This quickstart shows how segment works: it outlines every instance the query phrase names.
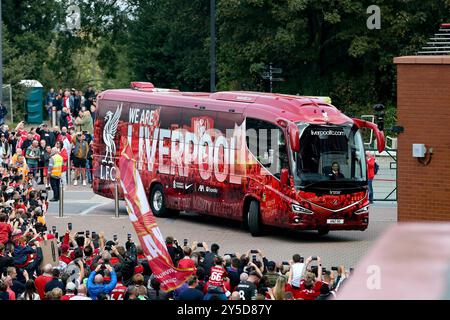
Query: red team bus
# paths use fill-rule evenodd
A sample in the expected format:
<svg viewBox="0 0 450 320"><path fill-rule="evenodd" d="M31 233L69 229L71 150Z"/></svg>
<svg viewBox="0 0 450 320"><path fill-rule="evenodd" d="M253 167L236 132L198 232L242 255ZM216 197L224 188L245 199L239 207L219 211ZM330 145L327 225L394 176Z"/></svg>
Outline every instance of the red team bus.
<svg viewBox="0 0 450 320"><path fill-rule="evenodd" d="M169 89L157 89L151 83L133 82L130 89L110 90L99 93L94 133L93 189L95 193L113 199L118 159L126 141L131 147L154 215L158 217L171 216L183 210L242 221L254 236L260 235L265 225L300 230L317 230L321 235L333 230L366 230L369 222L369 206L366 162L361 127L374 130L377 140L377 147L380 152L384 149L384 135L374 123L348 117L321 98L253 92L192 93ZM119 196L123 198L119 187Z"/></svg>

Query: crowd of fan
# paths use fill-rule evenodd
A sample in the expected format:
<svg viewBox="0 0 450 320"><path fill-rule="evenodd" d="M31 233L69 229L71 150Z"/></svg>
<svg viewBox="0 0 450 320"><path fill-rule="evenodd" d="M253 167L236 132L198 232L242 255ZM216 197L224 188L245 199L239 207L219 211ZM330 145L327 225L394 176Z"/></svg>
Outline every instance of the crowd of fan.
<svg viewBox="0 0 450 320"><path fill-rule="evenodd" d="M103 234L92 231L74 232L70 223L64 234L59 235L55 227L48 229L45 218L49 202L47 193L54 178L51 174L52 157L59 155L63 160L61 179L63 184L69 183L64 173L70 163L75 169L75 186L80 175L84 185L91 183L93 124L95 117L95 93L90 86L83 96L78 90L60 90L57 94L52 88L46 98L46 105L50 116L57 125L50 128L46 123L26 131L23 121L12 132L3 121L7 112L3 107L0 111L0 174L1 181L0 208L0 300L234 300L322 300L332 298L349 275L343 266L324 269L320 256L304 258L297 254L293 255L292 260L278 263L269 260L261 250L250 250L245 253L219 253L219 245L195 242L189 243L186 238L182 245L171 237L166 237L166 245L174 265L182 269L193 268L194 272L180 288L168 293L161 291L158 279L152 275L152 271L141 247L135 244L130 234L124 243L119 242L116 235L108 241ZM56 239L59 253L59 265L45 264L42 248L42 241ZM52 184L53 197L50 201L58 201L58 192Z"/></svg>
<svg viewBox="0 0 450 320"><path fill-rule="evenodd" d="M321 266L321 257L310 257L304 260L296 253L289 262L276 263L268 260L261 250L249 250L246 254L228 253L221 255L217 244L212 244L210 250L206 242L188 244L186 239L182 246L171 237L166 237L166 246L174 264L182 269L194 268L194 272L180 288L168 293L162 291L158 279L152 275L152 271L141 247L135 244L130 233L123 245L114 234L113 240L107 240L103 234L92 231L72 232L70 222L64 234L60 237L55 227L48 231L40 208L45 207L45 198L42 194L38 197L29 193L25 202L19 199L19 206L30 207L26 210L21 207L0 215L0 300L173 300L323 300L332 298L349 275L342 266L327 270ZM50 264L43 264L41 241L55 238L58 243L59 265L54 267Z"/></svg>
<svg viewBox="0 0 450 320"><path fill-rule="evenodd" d="M45 185L47 190L54 189L53 201L59 201L59 194L56 185L51 185L51 173L48 169L51 163L52 156L58 154L63 158L62 173L58 178L58 188L60 180L63 185L73 182L66 179L72 176L74 186L81 182L84 186L93 181L91 172L92 164L93 125L96 114L96 94L90 86L82 97L81 91L60 89L57 94L52 87L46 98L46 106L49 112L50 123L54 122L54 127L44 123L36 127L26 128L25 123L21 122L12 130L3 122L7 111L2 105L0 115L0 164L5 168L15 169L25 177L29 176L37 185ZM68 168L74 168L74 175L66 175Z"/></svg>

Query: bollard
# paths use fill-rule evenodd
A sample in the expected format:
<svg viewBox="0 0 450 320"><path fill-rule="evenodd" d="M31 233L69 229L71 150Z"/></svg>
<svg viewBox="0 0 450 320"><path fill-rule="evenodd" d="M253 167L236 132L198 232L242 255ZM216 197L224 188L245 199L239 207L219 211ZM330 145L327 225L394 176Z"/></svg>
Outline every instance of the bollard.
<svg viewBox="0 0 450 320"><path fill-rule="evenodd" d="M119 199L118 184L119 183L115 182L114 187L114 191L115 209L115 218L119 218Z"/></svg>
<svg viewBox="0 0 450 320"><path fill-rule="evenodd" d="M67 185L71 185L71 169L72 171L71 164L70 152L68 156L67 166L67 170L66 174Z"/></svg>
<svg viewBox="0 0 450 320"><path fill-rule="evenodd" d="M52 127L53 129L56 125L56 108L53 108L52 106Z"/></svg>
<svg viewBox="0 0 450 320"><path fill-rule="evenodd" d="M61 181L60 180L60 184L59 189L60 189L59 206L59 216L60 218L64 217L64 187Z"/></svg>

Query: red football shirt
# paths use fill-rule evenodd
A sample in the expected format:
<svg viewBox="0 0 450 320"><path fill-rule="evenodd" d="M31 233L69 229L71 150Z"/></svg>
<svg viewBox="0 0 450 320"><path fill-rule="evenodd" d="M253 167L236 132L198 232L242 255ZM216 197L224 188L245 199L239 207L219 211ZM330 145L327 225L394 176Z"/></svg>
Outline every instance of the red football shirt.
<svg viewBox="0 0 450 320"><path fill-rule="evenodd" d="M213 266L210 270L209 284L213 286L222 286L223 284L223 279L226 275L226 271L223 267L219 266Z"/></svg>
<svg viewBox="0 0 450 320"><path fill-rule="evenodd" d="M191 268L195 268L195 264L193 260L188 257L187 257L180 259L178 263L178 268L183 269Z"/></svg>
<svg viewBox="0 0 450 320"><path fill-rule="evenodd" d="M74 296L76 296L72 293L68 293L64 295L63 295L60 300L69 300Z"/></svg>
<svg viewBox="0 0 450 320"><path fill-rule="evenodd" d="M9 236L12 232L12 228L9 224L4 222L0 222L0 243L5 244L8 240Z"/></svg>
<svg viewBox="0 0 450 320"><path fill-rule="evenodd" d="M43 300L45 297L45 288L46 284L52 280L52 278L51 276L41 275L36 278L35 283L36 288L41 300Z"/></svg>
<svg viewBox="0 0 450 320"><path fill-rule="evenodd" d="M124 300L124 296L127 289L127 287L122 284L123 283L118 282L113 290L112 289L111 296L111 300Z"/></svg>

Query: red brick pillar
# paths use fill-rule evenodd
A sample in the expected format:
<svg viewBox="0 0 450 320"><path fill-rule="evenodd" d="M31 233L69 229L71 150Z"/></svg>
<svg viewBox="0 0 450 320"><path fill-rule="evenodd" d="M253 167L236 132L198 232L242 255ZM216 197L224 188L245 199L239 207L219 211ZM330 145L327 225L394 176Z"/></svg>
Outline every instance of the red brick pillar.
<svg viewBox="0 0 450 320"><path fill-rule="evenodd" d="M430 220L445 220L450 221L450 56L405 56L395 58L394 62L397 66L397 123L404 127L404 132L398 135L398 221ZM427 148L433 147L432 162L425 166L412 156L412 146L415 143L425 144Z"/></svg>

